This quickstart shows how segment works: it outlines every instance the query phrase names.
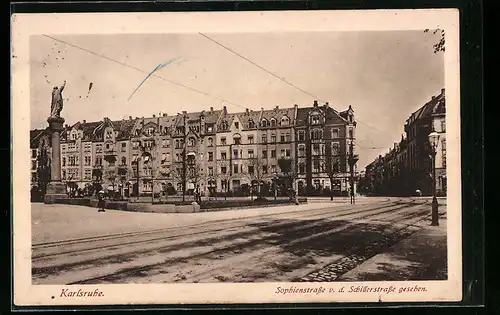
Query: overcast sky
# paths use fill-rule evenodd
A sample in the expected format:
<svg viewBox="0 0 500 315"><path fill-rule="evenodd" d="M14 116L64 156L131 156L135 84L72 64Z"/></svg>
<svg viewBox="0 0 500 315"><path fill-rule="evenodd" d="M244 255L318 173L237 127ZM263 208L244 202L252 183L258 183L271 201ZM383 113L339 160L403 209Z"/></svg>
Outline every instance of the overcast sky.
<svg viewBox="0 0 500 315"><path fill-rule="evenodd" d="M227 105L229 111L242 111L246 108L257 110L261 108L288 107L297 104L301 107L311 106L314 99L310 94L329 102L331 106L340 111L352 105L358 122L357 135L360 171L378 155L387 152L394 142L399 140L407 117L444 88L444 62L442 54L434 54L432 45L439 41L439 36L414 30L382 32L207 34L211 38L251 60L308 93L294 88L198 34L138 35L95 35L57 36L57 38L87 51L41 36L33 36L30 42L31 64L31 128L45 128L50 106L52 86L68 82L64 94L65 101L62 115L70 125L82 120L97 121L107 116L112 120L130 116L145 117L161 113L173 115L183 110L194 111ZM128 101L130 96L146 75L137 68L150 73L159 64L174 58L180 59L156 72L159 76L211 95L207 96L151 76ZM129 65L117 64L110 59Z"/></svg>

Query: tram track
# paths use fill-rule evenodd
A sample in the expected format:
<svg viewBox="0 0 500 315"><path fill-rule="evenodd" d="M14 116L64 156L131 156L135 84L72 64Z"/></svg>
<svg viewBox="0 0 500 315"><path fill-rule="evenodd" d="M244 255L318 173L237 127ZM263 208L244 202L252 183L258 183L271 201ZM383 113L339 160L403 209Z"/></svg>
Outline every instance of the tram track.
<svg viewBox="0 0 500 315"><path fill-rule="evenodd" d="M217 223L229 223L235 226L226 226L218 228L209 228L214 221L201 224L174 228L160 229L153 231L140 232L131 234L117 234L117 237L108 237L102 238L94 237L86 239L81 239L77 242L64 242L58 243L53 246L34 247L32 257L33 261L51 257L105 249L120 246L125 246L158 241L163 240L171 240L187 236L191 236L218 232L243 227L247 225L246 221L254 219L262 219L274 216L289 216L293 219L313 218L331 213L337 216L341 216L348 213L355 214L378 209L387 208L387 204L383 204L373 209L369 209L371 205L364 205L368 208L363 208L355 212L348 212L352 209L341 209L328 207L311 210L303 210L284 213L280 213L258 216L253 216L231 220L221 220ZM167 233L179 231L184 231L193 228L208 225L209 229L196 232L189 232L171 235ZM112 241L135 237L137 236L143 239L116 243ZM63 247L76 246L76 248L66 250L62 250L53 247ZM96 243L110 241L112 242L101 245L97 245ZM83 248L77 246L83 244ZM90 247L85 247L85 245L90 245ZM242 223L235 225L233 223ZM149 237L154 234L154 237Z"/></svg>
<svg viewBox="0 0 500 315"><path fill-rule="evenodd" d="M161 259L156 263L120 269L115 272L96 277L78 280L69 284L79 284L92 283L114 278L119 277L128 273L140 272L145 270L163 265L163 267L171 265L178 261L188 259L190 261L217 254L219 252L231 252L232 249L241 248L252 248L261 244L270 244L277 239L272 235L266 237L255 239L245 242L245 241L228 244L229 247L225 245L208 251L204 249L202 243L202 250L197 253L188 255L181 257L176 257L169 260ZM373 212L373 209L351 212L351 216L356 213L358 214L348 220L366 219L372 217L376 217L392 211L404 211L416 206L422 205L422 203L412 201L398 206L393 205L391 208L383 207L386 210ZM313 239L320 236L314 236L306 235L312 230L321 232L314 234L328 233L329 227L323 227L324 231L319 229L318 224L314 222L308 225L302 225L292 231L297 233L302 231L305 236L298 238L296 244L307 241L308 238ZM62 265L58 266L54 266L38 269L39 273L50 272L49 268L54 268L53 272L63 271L67 266ZM293 227L291 225L282 224L274 226L279 234ZM224 237L216 237L212 239L204 239L205 243L215 242L216 241L220 242L224 240ZM163 252L176 251L175 247L170 245L163 248ZM181 243L173 246L178 246L177 249L188 246L195 246L195 244ZM340 221L342 217L335 216L331 222ZM328 215L330 212L314 214L314 216ZM242 235L232 235L237 239L241 239ZM87 266L92 264L92 261L87 261ZM365 212L370 211L360 216L359 212ZM145 254L137 251L132 254ZM256 231L249 231L248 236ZM227 241L231 242L230 236L225 236L228 237ZM33 274L37 274L36 267ZM208 233L212 231L205 231L202 233ZM292 220L295 218L288 218Z"/></svg>

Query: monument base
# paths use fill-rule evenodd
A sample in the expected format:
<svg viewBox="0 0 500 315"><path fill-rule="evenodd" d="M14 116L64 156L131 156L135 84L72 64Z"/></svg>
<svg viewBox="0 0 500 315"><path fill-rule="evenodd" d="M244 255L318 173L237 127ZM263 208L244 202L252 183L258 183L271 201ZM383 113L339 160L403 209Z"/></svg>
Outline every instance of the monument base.
<svg viewBox="0 0 500 315"><path fill-rule="evenodd" d="M47 186L46 193L44 197L44 200L45 204L52 204L56 203L56 200L61 199L68 198L68 196L66 192L66 185L61 182L50 182Z"/></svg>

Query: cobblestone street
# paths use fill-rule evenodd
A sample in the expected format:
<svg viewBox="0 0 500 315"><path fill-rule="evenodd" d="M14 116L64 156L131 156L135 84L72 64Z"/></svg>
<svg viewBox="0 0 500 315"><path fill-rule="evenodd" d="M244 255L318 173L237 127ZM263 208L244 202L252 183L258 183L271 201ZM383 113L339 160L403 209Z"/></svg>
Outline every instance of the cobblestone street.
<svg viewBox="0 0 500 315"><path fill-rule="evenodd" d="M243 282L393 280L429 280L446 279L446 202L440 199L441 226L430 227L430 200L423 198L360 198L356 205L322 200L303 205L189 214L157 214L110 211L99 213L95 209L75 206L33 204L32 217L33 225L32 268L33 284L152 283Z"/></svg>

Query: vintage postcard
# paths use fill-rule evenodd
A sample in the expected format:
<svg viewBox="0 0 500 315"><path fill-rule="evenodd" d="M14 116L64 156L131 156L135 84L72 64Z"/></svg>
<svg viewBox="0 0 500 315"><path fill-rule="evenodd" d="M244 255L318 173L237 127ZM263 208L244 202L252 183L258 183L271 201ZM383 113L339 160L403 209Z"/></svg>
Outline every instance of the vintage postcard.
<svg viewBox="0 0 500 315"><path fill-rule="evenodd" d="M135 304L172 304L461 301L462 293L460 129L458 9L414 10L65 14L16 14L12 16L13 238L14 302L16 306Z"/></svg>

